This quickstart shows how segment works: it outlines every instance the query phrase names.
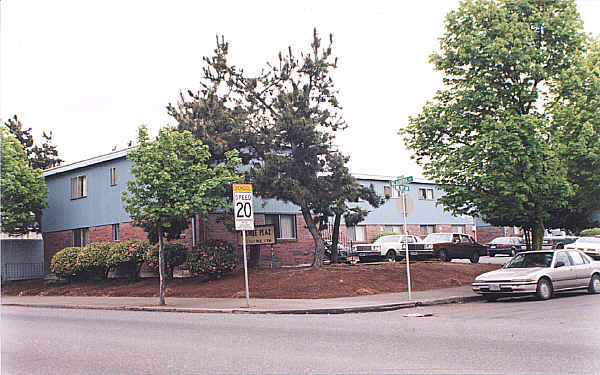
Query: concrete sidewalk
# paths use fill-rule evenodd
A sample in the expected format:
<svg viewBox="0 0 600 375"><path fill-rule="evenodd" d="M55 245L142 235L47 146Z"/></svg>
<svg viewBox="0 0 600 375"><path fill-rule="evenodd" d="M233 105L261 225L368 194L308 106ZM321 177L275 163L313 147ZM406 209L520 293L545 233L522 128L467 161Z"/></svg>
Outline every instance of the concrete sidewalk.
<svg viewBox="0 0 600 375"><path fill-rule="evenodd" d="M54 296L3 296L1 301L3 306L14 306L48 308L116 310L123 311L146 311L196 313L236 313L259 314L334 314L358 312L388 311L419 306L426 306L439 304L462 303L482 300L482 297L473 293L470 286L432 290L412 293L412 299L408 301L408 293L393 293L354 297L322 299L274 299L250 298L250 307L246 307L246 298L186 298L170 297L166 298L167 306L158 306L158 297L76 297Z"/></svg>

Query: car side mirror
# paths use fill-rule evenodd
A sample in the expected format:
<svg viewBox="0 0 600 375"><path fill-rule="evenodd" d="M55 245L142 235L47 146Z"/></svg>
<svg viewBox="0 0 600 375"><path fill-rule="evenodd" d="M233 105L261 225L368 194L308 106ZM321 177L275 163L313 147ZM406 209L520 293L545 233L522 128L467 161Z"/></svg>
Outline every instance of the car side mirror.
<svg viewBox="0 0 600 375"><path fill-rule="evenodd" d="M558 261L555 266L555 268L564 267L565 265L566 264L562 261Z"/></svg>

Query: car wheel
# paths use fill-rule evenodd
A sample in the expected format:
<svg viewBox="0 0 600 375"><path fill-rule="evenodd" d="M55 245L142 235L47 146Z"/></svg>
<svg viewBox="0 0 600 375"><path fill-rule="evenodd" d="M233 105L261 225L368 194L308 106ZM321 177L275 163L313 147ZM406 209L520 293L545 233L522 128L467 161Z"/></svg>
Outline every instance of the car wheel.
<svg viewBox="0 0 600 375"><path fill-rule="evenodd" d="M489 252L488 253L489 258L490 257L494 257L495 255L495 253Z"/></svg>
<svg viewBox="0 0 600 375"><path fill-rule="evenodd" d="M480 257L478 251L474 251L471 256L470 259L471 263L478 263Z"/></svg>
<svg viewBox="0 0 600 375"><path fill-rule="evenodd" d="M386 255L386 258L388 262L395 262L396 260L396 252L393 250L389 250Z"/></svg>
<svg viewBox="0 0 600 375"><path fill-rule="evenodd" d="M493 302L498 301L496 300L500 297L496 295L487 294L489 295L484 295L484 298L489 302Z"/></svg>
<svg viewBox="0 0 600 375"><path fill-rule="evenodd" d="M591 276L590 282L588 288L589 293L593 294L597 294L600 293L600 277L597 273Z"/></svg>
<svg viewBox="0 0 600 375"><path fill-rule="evenodd" d="M443 249L439 251L439 257L442 262L447 262L451 261L451 259L448 254L447 250Z"/></svg>
<svg viewBox="0 0 600 375"><path fill-rule="evenodd" d="M546 278L543 278L538 281L536 291L536 297L540 300L546 300L552 297L553 292L553 288L552 284L550 280Z"/></svg>
<svg viewBox="0 0 600 375"><path fill-rule="evenodd" d="M556 245L556 249L562 249L564 248L564 244L560 243Z"/></svg>

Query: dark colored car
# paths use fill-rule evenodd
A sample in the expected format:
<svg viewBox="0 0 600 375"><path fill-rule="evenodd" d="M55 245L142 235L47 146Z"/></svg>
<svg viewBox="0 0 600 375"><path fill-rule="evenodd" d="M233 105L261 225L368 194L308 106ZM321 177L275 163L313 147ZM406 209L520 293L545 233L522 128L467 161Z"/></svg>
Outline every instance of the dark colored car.
<svg viewBox="0 0 600 375"><path fill-rule="evenodd" d="M518 237L497 237L487 244L487 254L492 257L498 254L503 254L507 255L514 256L520 251L524 250L524 246L522 238Z"/></svg>
<svg viewBox="0 0 600 375"><path fill-rule="evenodd" d="M455 258L469 259L473 263L478 263L480 256L485 256L488 248L476 242L471 236L465 234L451 233L431 233L424 239L422 243L409 244L409 250L412 255L424 255L428 252L431 257L438 257L442 261L447 262Z"/></svg>

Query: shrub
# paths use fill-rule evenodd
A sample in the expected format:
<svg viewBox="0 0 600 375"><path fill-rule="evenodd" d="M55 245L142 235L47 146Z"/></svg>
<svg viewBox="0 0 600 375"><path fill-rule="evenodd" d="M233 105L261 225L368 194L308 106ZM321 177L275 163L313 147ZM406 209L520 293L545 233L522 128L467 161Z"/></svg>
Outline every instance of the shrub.
<svg viewBox="0 0 600 375"><path fill-rule="evenodd" d="M382 237L392 235L397 235L401 233L395 232L380 232L375 235L373 241L371 242L375 242L378 239Z"/></svg>
<svg viewBox="0 0 600 375"><path fill-rule="evenodd" d="M79 253L81 249L80 247L68 247L61 250L54 255L51 261L50 267L50 271L60 277L70 278L77 275L79 272L79 268L77 262L77 258Z"/></svg>
<svg viewBox="0 0 600 375"><path fill-rule="evenodd" d="M189 256L186 263L192 277L197 277L203 274L213 276L219 276L224 273L231 272L237 267L235 255L233 246L226 241L216 240L208 240L195 247Z"/></svg>
<svg viewBox="0 0 600 375"><path fill-rule="evenodd" d="M99 276L105 278L109 267L109 257L112 251L112 248L119 244L108 242L94 242L81 249L77 257L77 263L82 275L95 277Z"/></svg>
<svg viewBox="0 0 600 375"><path fill-rule="evenodd" d="M120 268L122 272L128 273L130 279L136 279L144 259L146 253L150 247L149 241L130 240L119 243L115 243L111 248L111 251L108 258L108 266L112 268Z"/></svg>
<svg viewBox="0 0 600 375"><path fill-rule="evenodd" d="M173 271L175 267L184 263L187 257L188 248L183 245L175 243L167 243L163 245L165 250L166 270L168 278L173 278ZM158 244L150 246L145 253L144 260L149 267L156 271L159 269L159 251Z"/></svg>
<svg viewBox="0 0 600 375"><path fill-rule="evenodd" d="M600 235L600 228L590 228L588 229L583 230L580 232L580 236L591 236Z"/></svg>

